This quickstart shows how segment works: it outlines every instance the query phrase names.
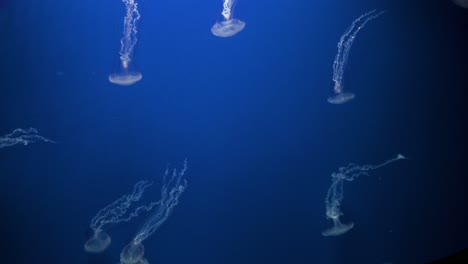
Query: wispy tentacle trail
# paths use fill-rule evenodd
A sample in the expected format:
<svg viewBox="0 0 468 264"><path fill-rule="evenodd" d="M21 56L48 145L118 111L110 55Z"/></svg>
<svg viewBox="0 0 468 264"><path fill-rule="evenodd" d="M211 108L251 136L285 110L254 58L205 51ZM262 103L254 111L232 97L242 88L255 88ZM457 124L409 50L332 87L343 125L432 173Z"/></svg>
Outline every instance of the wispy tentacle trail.
<svg viewBox="0 0 468 264"><path fill-rule="evenodd" d="M3 148L13 146L19 144L27 145L31 143L42 142L51 143L55 143L54 141L39 135L37 130L35 128L31 128L25 129L18 128L0 138L0 149Z"/></svg>
<svg viewBox="0 0 468 264"><path fill-rule="evenodd" d="M136 207L132 206L141 199L146 189L151 186L154 182L142 180L135 184L131 193L124 195L100 210L91 220L90 227L94 232L92 237L86 242L84 247L85 251L92 253L98 253L103 251L111 244L111 238L104 230L105 225L114 224L124 222L128 222L142 213L150 211L160 202L151 202L148 204Z"/></svg>
<svg viewBox="0 0 468 264"><path fill-rule="evenodd" d="M174 169L171 174L167 169L164 176L163 185L161 189L161 198L158 203L158 206L154 213L150 216L127 246L124 247L120 255L121 264L134 264L149 263L144 257L144 249L143 242L155 232L156 232L163 223L168 219L174 208L178 205L180 197L187 188L187 181L183 178L187 169L187 161L185 161L182 169L180 170Z"/></svg>
<svg viewBox="0 0 468 264"><path fill-rule="evenodd" d="M353 21L351 25L345 32L341 37L337 45L338 49L333 65L333 72L334 92L334 96L328 98L328 102L334 104L341 104L352 100L355 96L354 94L349 92L347 93L343 92L343 82L344 70L349 56L350 50L359 31L364 28L367 23L377 18L386 11L377 12L375 9L371 11L360 16L360 17Z"/></svg>

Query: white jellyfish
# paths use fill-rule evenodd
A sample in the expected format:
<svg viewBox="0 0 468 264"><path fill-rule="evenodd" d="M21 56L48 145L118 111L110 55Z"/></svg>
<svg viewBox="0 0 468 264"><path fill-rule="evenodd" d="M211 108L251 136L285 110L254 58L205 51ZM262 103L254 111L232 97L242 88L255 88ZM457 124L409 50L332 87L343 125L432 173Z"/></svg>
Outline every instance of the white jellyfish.
<svg viewBox="0 0 468 264"><path fill-rule="evenodd" d="M332 173L332 183L327 193L325 201L326 209L326 215L327 219L330 219L334 222L332 227L323 231L322 236L335 236L342 235L354 227L354 223L352 222L345 224L341 222L340 218L343 214L340 209L341 203L343 199L343 189L344 181L352 181L362 175L369 175L370 171L383 167L398 160L407 159L404 155L399 154L394 158L386 161L380 164L374 165L364 165L350 164L344 167L340 167L337 172Z"/></svg>
<svg viewBox="0 0 468 264"><path fill-rule="evenodd" d="M47 138L38 135L38 131L34 128L23 129L19 128L18 128L0 138L0 149L7 147L13 146L19 144L27 145L31 143L34 143L40 141L48 143L55 143L55 142Z"/></svg>
<svg viewBox="0 0 468 264"><path fill-rule="evenodd" d="M468 8L468 0L453 0L453 2L459 6L464 8Z"/></svg>
<svg viewBox="0 0 468 264"><path fill-rule="evenodd" d="M93 231L93 235L84 243L84 250L90 253L99 253L107 249L111 242L111 238L103 229L106 225L129 221L133 218L138 216L140 213L149 211L156 206L158 202L152 202L147 205L142 205L131 211L129 209L133 203L138 202L142 197L146 188L150 187L154 182L142 180L138 182L134 185L132 193L123 196L100 210L97 214L91 221L90 227Z"/></svg>
<svg viewBox="0 0 468 264"><path fill-rule="evenodd" d="M187 186L187 182L183 177L187 169L187 161L185 161L182 170L178 171L175 168L171 174L166 170L161 191L161 198L158 202L158 206L156 210L149 218L136 234L132 240L123 249L120 255L121 264L147 264L148 262L144 257L145 250L142 242L152 235L168 218L176 205L178 204L179 198L185 190Z"/></svg>
<svg viewBox="0 0 468 264"><path fill-rule="evenodd" d="M231 37L243 30L245 26L245 22L238 19L233 19L232 17L233 11L233 7L235 3L235 0L223 0L223 9L222 13L224 20L213 25L211 29L212 34L219 37Z"/></svg>
<svg viewBox="0 0 468 264"><path fill-rule="evenodd" d="M332 104L342 104L354 99L355 95L349 92L343 92L343 83L344 69L346 65L350 50L355 39L359 31L370 21L378 17L386 11L382 11L377 14L375 9L361 16L352 22L351 26L349 27L341 37L337 45L338 49L333 66L333 80L335 84L334 87L334 95L328 98L328 102Z"/></svg>
<svg viewBox="0 0 468 264"><path fill-rule="evenodd" d="M133 0L121 0L125 3L126 9L126 15L124 19L124 26L123 35L121 39L120 57L120 61L119 68L116 72L109 75L109 81L112 83L125 86L134 84L142 79L142 75L140 72L136 71L132 61L133 51L135 46L137 42L137 31L136 24L140 18L140 14L138 10L138 4Z"/></svg>

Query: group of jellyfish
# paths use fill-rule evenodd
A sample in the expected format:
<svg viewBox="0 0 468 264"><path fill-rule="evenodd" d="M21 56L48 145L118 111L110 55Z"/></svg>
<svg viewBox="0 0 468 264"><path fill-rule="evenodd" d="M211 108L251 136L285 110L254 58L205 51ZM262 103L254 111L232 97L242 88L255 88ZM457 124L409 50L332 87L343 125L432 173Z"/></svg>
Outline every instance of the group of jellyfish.
<svg viewBox="0 0 468 264"><path fill-rule="evenodd" d="M187 182L184 178L187 168L187 162L185 159L182 170L173 169L171 172L168 168L164 174L159 200L150 202L144 205L136 206L134 204L140 201L144 194L145 190L153 185L153 181L148 181L144 180L136 183L131 194L124 195L102 209L93 217L90 224L93 234L84 244L84 251L91 253L100 253L106 250L111 243L111 238L104 229L108 225L128 222L142 214L149 212L150 214L143 226L137 231L131 240L122 250L120 254L120 264L145 264L149 263L144 257L145 250L143 243L149 237L168 219L174 208L179 202L180 197L187 187Z"/></svg>
<svg viewBox="0 0 468 264"><path fill-rule="evenodd" d="M93 217L90 224L93 234L84 244L85 251L92 253L99 253L105 251L111 243L111 238L105 231L106 226L130 221L144 213L151 213L143 226L137 231L131 240L122 250L120 257L121 264L147 264L148 262L144 257L144 249L143 242L153 234L168 218L187 187L187 182L184 178L187 168L187 161L185 160L182 169L166 170L164 174L160 195L160 199L140 206L135 206L142 198L146 189L153 185L153 181L140 181L135 184L131 193L124 195L102 209ZM351 182L361 176L367 176L372 171L398 161L408 159L403 155L399 153L396 157L375 165L358 165L352 163L340 168L331 174L332 183L327 192L325 200L326 218L332 220L333 226L323 231L322 236L338 236L344 234L354 227L354 222L344 223L339 219L342 215L341 206L344 197L343 188L345 181ZM352 93L343 91L343 81L344 71L351 48L358 33L371 21L382 15L384 11L379 12L372 10L355 19L341 37L337 45L338 49L333 65L334 95L328 98L328 102L332 104L342 104L351 100L356 96ZM124 20L124 28L120 52L121 68L119 72L109 75L109 82L120 85L131 85L142 79L141 73L133 70L131 62L134 48L137 42L136 34L137 34L136 24L140 17L135 0L123 0L127 11ZM223 0L223 20L214 24L211 30L212 34L219 37L231 37L242 31L246 23L232 17L235 0ZM26 145L39 141L51 143L55 143L54 141L39 135L35 128L19 129L0 137L0 149L20 144ZM453 0L461 6L468 8L468 1L462 0Z"/></svg>
<svg viewBox="0 0 468 264"><path fill-rule="evenodd" d="M138 10L138 4L133 0L123 0L126 8L126 15L124 18L124 24L123 35L120 42L120 62L118 71L109 75L109 81L114 84L126 86L134 84L142 79L142 74L136 70L132 62L132 57L134 48L137 42L137 23L140 18L140 14ZM357 35L361 29L363 29L368 22L377 18L385 12L377 12L373 10L357 18L345 32L340 39L338 43L338 50L333 65L333 69L334 95L328 98L328 102L332 104L342 104L351 100L356 96L352 92L343 92L343 81L344 71L351 48ZM222 12L223 20L214 24L211 29L212 34L218 37L231 37L243 30L245 26L245 22L232 16L236 0L223 0L223 7Z"/></svg>
<svg viewBox="0 0 468 264"><path fill-rule="evenodd" d="M132 57L134 48L137 42L137 23L140 18L140 14L138 10L138 4L133 0L121 0L125 3L126 11L126 15L124 18L124 24L123 35L120 42L121 42L119 54L120 56L120 62L118 71L109 75L109 81L114 84L125 86L134 84L142 79L142 74L138 71L137 71L132 63ZM232 37L244 29L246 23L239 19L233 18L233 12L235 0L223 0L223 9L221 13L224 19L214 24L211 29L212 34L218 37Z"/></svg>

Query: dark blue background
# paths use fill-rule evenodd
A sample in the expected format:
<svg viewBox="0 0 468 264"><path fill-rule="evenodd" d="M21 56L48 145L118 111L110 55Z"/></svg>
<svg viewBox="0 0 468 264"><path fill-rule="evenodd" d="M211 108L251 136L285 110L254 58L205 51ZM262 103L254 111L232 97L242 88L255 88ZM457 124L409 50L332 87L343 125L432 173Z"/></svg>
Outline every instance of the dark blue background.
<svg viewBox="0 0 468 264"><path fill-rule="evenodd" d="M100 208L130 190L136 181L162 175L167 163L178 166L186 156L189 161L188 188L171 218L146 243L146 256L150 263L282 263L422 263L449 255L468 246L466 182L467 144L465 124L468 72L468 11L453 5L450 1L340 0L288 1L238 1L235 14L247 23L245 30L230 39L215 38L208 29L220 18L221 0L139 1L141 17L134 61L143 74L143 81L128 87L113 86L106 77L117 64L124 8L120 1L0 1L0 83L1 135L19 127L36 127L42 135L56 140L59 144L38 144L1 149L0 154L0 226L2 263L89 263L116 264L120 251L145 218L107 229L114 242L103 255L90 256L81 249L89 233L89 221ZM377 163L393 157L397 152L409 156L412 160L399 162L345 185L344 222L355 221L355 228L341 237L322 238L320 232L332 224L325 219L324 200L332 172L349 162ZM354 44L345 76L345 87L358 96L346 105L329 105L326 100L332 90L332 65L339 37L357 16L374 8L389 12L363 29ZM159 194L156 187L145 197L156 200Z"/></svg>

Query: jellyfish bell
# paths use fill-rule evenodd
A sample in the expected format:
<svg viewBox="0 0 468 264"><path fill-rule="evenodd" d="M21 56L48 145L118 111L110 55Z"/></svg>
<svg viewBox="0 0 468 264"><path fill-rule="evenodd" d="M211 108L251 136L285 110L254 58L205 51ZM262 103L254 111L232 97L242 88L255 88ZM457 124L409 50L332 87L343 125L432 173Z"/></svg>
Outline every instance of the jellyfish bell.
<svg viewBox="0 0 468 264"><path fill-rule="evenodd" d="M329 97L327 101L332 104L342 104L347 102L355 98L355 96L353 93L345 92L343 93L339 93L331 97Z"/></svg>
<svg viewBox="0 0 468 264"><path fill-rule="evenodd" d="M119 63L119 67L117 71L109 75L109 80L111 83L123 86L126 86L134 84L142 79L142 74L138 71L135 68L131 62L132 61L121 61L123 62Z"/></svg>
<svg viewBox="0 0 468 264"><path fill-rule="evenodd" d="M231 37L235 35L244 29L246 23L238 19L229 19L219 22L212 26L211 31L213 35L220 37Z"/></svg>
<svg viewBox="0 0 468 264"><path fill-rule="evenodd" d="M103 231L101 230L95 230L95 231L92 237L86 241L84 245L84 249L86 252L93 253L98 253L102 252L108 248L111 242L111 240L110 236Z"/></svg>
<svg viewBox="0 0 468 264"><path fill-rule="evenodd" d="M142 243L132 241L126 246L125 246L120 255L120 260L122 264L138 264L147 263L147 261L143 258L144 254L144 247Z"/></svg>
<svg viewBox="0 0 468 264"><path fill-rule="evenodd" d="M323 231L322 234L324 236L338 236L343 234L347 232L354 227L354 223L352 222L351 222L347 224L343 224L337 216L336 218L332 218L333 222L334 222L334 226L330 228Z"/></svg>

